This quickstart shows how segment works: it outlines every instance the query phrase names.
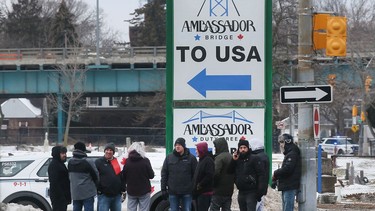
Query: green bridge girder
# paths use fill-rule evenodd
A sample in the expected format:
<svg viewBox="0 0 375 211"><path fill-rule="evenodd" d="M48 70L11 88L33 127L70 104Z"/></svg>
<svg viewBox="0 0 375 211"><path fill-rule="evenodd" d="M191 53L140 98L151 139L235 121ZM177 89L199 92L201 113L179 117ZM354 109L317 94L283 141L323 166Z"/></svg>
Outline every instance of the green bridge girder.
<svg viewBox="0 0 375 211"><path fill-rule="evenodd" d="M83 92L87 95L106 93L152 92L165 90L166 74L165 68L135 68L133 69L90 69L85 72L86 76ZM54 93L59 93L58 75L58 71L18 71L8 72L0 72L0 95L7 96L17 96L44 95Z"/></svg>

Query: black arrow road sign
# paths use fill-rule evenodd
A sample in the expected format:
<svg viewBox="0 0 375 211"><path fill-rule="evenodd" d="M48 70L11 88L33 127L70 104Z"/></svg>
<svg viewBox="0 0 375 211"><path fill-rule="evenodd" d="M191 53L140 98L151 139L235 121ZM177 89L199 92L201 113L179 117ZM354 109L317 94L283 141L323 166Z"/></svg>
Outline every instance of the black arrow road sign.
<svg viewBox="0 0 375 211"><path fill-rule="evenodd" d="M314 85L310 86L285 86L280 88L280 101L282 104L303 103L327 103L332 102L332 87L329 85Z"/></svg>

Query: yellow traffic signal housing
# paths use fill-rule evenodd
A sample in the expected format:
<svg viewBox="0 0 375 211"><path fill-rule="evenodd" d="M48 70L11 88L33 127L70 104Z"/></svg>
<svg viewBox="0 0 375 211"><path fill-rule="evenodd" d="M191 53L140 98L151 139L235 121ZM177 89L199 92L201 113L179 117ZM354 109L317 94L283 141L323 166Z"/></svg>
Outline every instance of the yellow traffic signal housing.
<svg viewBox="0 0 375 211"><path fill-rule="evenodd" d="M326 55L329 56L346 56L346 40L347 32L346 34L347 26L347 19L344 17L333 16L329 16L327 19L327 34L326 51Z"/></svg>
<svg viewBox="0 0 375 211"><path fill-rule="evenodd" d="M356 105L353 105L352 110L352 117L356 117L358 114L358 109Z"/></svg>
<svg viewBox="0 0 375 211"><path fill-rule="evenodd" d="M361 113L361 118L362 122L365 122L366 118L365 112L363 110Z"/></svg>
<svg viewBox="0 0 375 211"><path fill-rule="evenodd" d="M329 16L329 14L314 14L313 19L313 48L314 50L325 49L326 47L326 43L327 35L325 31L327 27L327 19Z"/></svg>

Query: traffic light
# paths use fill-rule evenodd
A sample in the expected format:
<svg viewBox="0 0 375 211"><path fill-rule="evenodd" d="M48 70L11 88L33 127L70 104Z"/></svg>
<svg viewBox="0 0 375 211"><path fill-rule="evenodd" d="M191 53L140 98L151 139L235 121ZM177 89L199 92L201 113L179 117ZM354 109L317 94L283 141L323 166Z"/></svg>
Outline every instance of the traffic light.
<svg viewBox="0 0 375 211"><path fill-rule="evenodd" d="M361 113L361 118L362 122L365 122L366 118L365 113L363 110Z"/></svg>
<svg viewBox="0 0 375 211"><path fill-rule="evenodd" d="M365 83L365 90L367 94L370 90L372 82L372 77L370 76L366 76Z"/></svg>
<svg viewBox="0 0 375 211"><path fill-rule="evenodd" d="M325 31L326 31L327 25L327 19L329 16L329 14L314 14L313 19L313 48L314 50L325 49L326 47L326 43L327 35Z"/></svg>
<svg viewBox="0 0 375 211"><path fill-rule="evenodd" d="M347 26L347 21L345 17L333 16L328 16L327 21L327 34L326 51L326 55L329 56L346 56L346 40L347 32L346 34Z"/></svg>
<svg viewBox="0 0 375 211"><path fill-rule="evenodd" d="M358 114L358 109L356 105L353 105L352 110L352 117L356 117Z"/></svg>

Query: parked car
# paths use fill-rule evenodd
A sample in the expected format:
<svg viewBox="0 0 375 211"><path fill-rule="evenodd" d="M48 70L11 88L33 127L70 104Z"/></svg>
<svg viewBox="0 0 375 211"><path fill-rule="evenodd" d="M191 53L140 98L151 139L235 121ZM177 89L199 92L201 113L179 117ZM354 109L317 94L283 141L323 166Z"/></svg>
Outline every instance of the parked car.
<svg viewBox="0 0 375 211"><path fill-rule="evenodd" d="M358 144L354 144L351 138L340 136L341 137L337 137L323 138L323 139L321 143L322 150L330 154L337 154L341 155L346 154L357 154L359 146Z"/></svg>
<svg viewBox="0 0 375 211"><path fill-rule="evenodd" d="M41 152L35 153L31 152L20 155L16 155L0 156L0 202L7 203L15 203L25 205L30 205L36 208L40 208L44 211L50 211L52 210L49 192L48 167L52 159L50 152L42 153ZM151 210L168 210L169 206L168 201L163 200L160 190L160 177L154 177L158 178L151 181L153 188L151 203ZM88 153L88 157L92 159L96 159L104 155L102 152L94 152ZM72 156L71 152L68 152L68 159ZM72 210L72 205L68 205L68 210ZM126 202L124 202L122 206L126 207Z"/></svg>

